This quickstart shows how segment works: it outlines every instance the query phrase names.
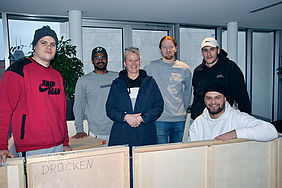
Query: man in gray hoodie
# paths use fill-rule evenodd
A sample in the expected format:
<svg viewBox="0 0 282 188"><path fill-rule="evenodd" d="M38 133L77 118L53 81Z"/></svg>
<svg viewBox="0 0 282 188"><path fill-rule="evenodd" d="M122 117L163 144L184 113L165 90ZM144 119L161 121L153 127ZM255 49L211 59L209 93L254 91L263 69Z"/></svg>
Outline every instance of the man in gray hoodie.
<svg viewBox="0 0 282 188"><path fill-rule="evenodd" d="M108 56L106 50L102 47L97 47L92 50L91 60L94 66L94 71L87 74L81 77L77 82L75 92L75 100L73 109L75 118L75 123L77 134L72 137L77 138L82 138L88 135L84 131L83 126L83 122L85 114L87 118L88 124L89 135L102 139L106 140L106 146L108 142L111 129L113 122L108 118L106 114L105 105L108 95L112 81L118 76L118 73L107 70Z"/></svg>
<svg viewBox="0 0 282 188"><path fill-rule="evenodd" d="M153 76L157 83L161 92L162 96L164 100L164 110L162 114L159 119L155 122L157 130L158 142L159 144L166 143L173 143L182 141L185 127L186 113L187 109L190 105L192 92L192 74L190 69L188 65L175 59L175 57L177 50L177 45L175 39L169 36L165 36L160 40L159 47L162 58L148 63L144 68L147 72L147 74Z"/></svg>

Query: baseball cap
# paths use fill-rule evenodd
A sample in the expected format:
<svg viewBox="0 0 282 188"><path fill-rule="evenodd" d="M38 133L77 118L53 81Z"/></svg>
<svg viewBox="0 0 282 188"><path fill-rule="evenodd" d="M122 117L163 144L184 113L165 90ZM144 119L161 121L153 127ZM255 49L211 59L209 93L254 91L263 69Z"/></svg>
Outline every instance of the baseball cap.
<svg viewBox="0 0 282 188"><path fill-rule="evenodd" d="M219 47L218 43L216 39L211 37L207 37L209 38L205 38L202 42L201 46L201 50L202 48L207 46L214 47Z"/></svg>
<svg viewBox="0 0 282 188"><path fill-rule="evenodd" d="M40 39L46 36L50 36L51 37L55 40L56 44L58 44L58 39L56 34L55 31L46 26L44 26L41 28L36 30L34 34L34 38L32 42L33 47L35 46Z"/></svg>
<svg viewBox="0 0 282 188"><path fill-rule="evenodd" d="M108 57L106 49L100 46L97 47L92 50L92 58L94 58L97 53L104 53L106 57L107 55Z"/></svg>

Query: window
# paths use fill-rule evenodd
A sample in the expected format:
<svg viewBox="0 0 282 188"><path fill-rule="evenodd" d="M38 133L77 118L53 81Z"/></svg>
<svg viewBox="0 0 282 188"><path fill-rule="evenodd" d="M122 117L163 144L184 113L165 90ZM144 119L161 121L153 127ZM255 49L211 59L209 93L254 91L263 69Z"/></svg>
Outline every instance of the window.
<svg viewBox="0 0 282 188"><path fill-rule="evenodd" d="M253 48L252 55L253 53L252 68L252 111L253 115L260 117L266 120L271 121L272 117L272 112L273 90L273 61L274 39L274 32L253 32Z"/></svg>
<svg viewBox="0 0 282 188"><path fill-rule="evenodd" d="M245 77L246 73L245 71L246 63L246 32L244 31L238 31L238 62L235 62L239 67L244 75ZM224 49L228 54L227 47L227 32L225 29L222 33L222 49Z"/></svg>
<svg viewBox="0 0 282 188"><path fill-rule="evenodd" d="M168 31L162 31L144 30L134 30L132 31L133 37L133 46L139 48L140 51L141 61L140 67L143 68L147 62L161 58L161 55L159 49L159 43L162 37L168 35Z"/></svg>
<svg viewBox="0 0 282 188"><path fill-rule="evenodd" d="M192 72L202 61L203 58L200 50L201 44L203 39L207 37L215 37L215 31L214 29L210 29L190 28L180 28L180 60L188 64Z"/></svg>
<svg viewBox="0 0 282 188"><path fill-rule="evenodd" d="M86 74L94 70L94 67L91 61L91 54L93 49L98 46L104 47L107 51L108 55L108 62L107 69L111 71L114 71L119 72L122 68L122 29L110 28L101 28L87 27L83 27L82 31L83 33L83 58L84 64L83 69L85 74Z"/></svg>
<svg viewBox="0 0 282 188"><path fill-rule="evenodd" d="M16 20L10 19L8 20L9 30L9 35L10 47L15 47L19 46L19 51L23 52L24 56L30 56L29 52L33 51L32 50L32 45L31 45L34 35L35 30L47 25L51 27L57 34L58 38L60 38L60 23L54 22L35 21L23 20ZM22 56L18 52L19 56L15 55L16 60Z"/></svg>

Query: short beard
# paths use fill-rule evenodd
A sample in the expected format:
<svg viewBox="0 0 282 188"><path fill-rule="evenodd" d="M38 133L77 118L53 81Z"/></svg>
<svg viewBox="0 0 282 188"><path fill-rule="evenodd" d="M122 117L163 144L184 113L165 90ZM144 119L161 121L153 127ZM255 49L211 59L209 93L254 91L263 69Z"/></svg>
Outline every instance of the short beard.
<svg viewBox="0 0 282 188"><path fill-rule="evenodd" d="M225 106L225 101L222 106L219 107L217 111L211 111L210 108L207 107L208 110L211 115L216 115L220 113L224 110Z"/></svg>
<svg viewBox="0 0 282 188"><path fill-rule="evenodd" d="M174 58L176 56L170 55L168 56L163 56L165 59L170 60Z"/></svg>
<svg viewBox="0 0 282 188"><path fill-rule="evenodd" d="M100 67L94 64L95 71L96 70L101 70L101 71L106 69L106 65L107 67L106 63L103 67Z"/></svg>

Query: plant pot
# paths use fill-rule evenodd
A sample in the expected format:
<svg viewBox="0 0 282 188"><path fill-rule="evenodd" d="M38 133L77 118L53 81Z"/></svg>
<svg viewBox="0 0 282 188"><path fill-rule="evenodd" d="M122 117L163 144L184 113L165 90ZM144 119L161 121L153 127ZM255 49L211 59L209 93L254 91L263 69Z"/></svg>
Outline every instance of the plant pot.
<svg viewBox="0 0 282 188"><path fill-rule="evenodd" d="M66 118L67 122L69 120L74 120L75 119L73 111L74 99L72 98L73 99L68 99L66 100L67 104L66 114Z"/></svg>

